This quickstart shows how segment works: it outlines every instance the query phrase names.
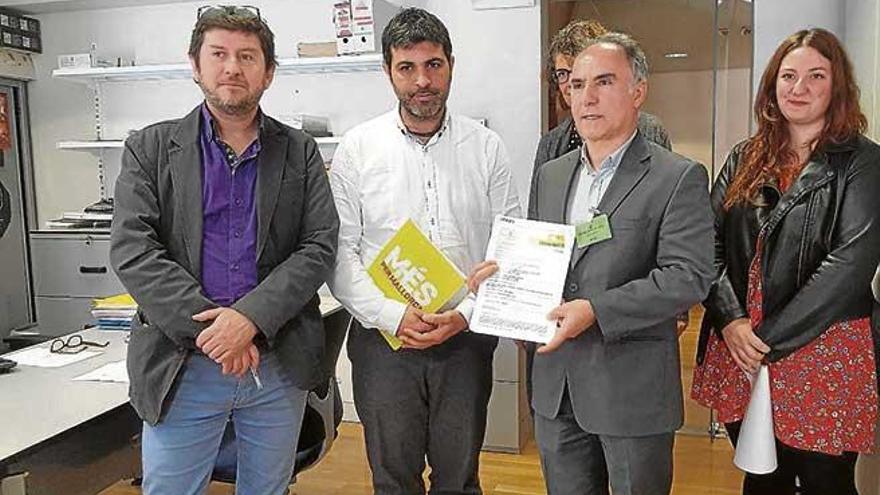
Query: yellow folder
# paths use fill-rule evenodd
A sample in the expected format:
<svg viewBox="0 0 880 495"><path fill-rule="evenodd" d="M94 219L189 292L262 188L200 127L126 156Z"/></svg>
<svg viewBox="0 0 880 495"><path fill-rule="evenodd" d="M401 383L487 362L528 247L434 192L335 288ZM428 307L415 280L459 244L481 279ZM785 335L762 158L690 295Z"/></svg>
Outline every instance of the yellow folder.
<svg viewBox="0 0 880 495"><path fill-rule="evenodd" d="M137 308L137 304L130 294L127 293L103 298L93 299L92 304L96 309Z"/></svg>
<svg viewBox="0 0 880 495"><path fill-rule="evenodd" d="M396 233L384 246L367 270L372 279L386 297L415 307L429 313L433 313L451 308L458 304L466 294L465 277L453 263L435 246L429 240L411 219L405 222ZM381 333L395 351L403 345L396 336L396 329L382 329Z"/></svg>

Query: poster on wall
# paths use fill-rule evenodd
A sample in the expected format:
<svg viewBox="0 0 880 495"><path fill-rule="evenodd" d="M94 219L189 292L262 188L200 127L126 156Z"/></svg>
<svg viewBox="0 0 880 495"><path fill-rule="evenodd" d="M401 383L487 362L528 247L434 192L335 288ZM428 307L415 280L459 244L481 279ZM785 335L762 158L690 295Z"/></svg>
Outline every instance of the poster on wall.
<svg viewBox="0 0 880 495"><path fill-rule="evenodd" d="M10 150L11 146L11 136L8 109L8 95L5 93L0 93L0 151Z"/></svg>

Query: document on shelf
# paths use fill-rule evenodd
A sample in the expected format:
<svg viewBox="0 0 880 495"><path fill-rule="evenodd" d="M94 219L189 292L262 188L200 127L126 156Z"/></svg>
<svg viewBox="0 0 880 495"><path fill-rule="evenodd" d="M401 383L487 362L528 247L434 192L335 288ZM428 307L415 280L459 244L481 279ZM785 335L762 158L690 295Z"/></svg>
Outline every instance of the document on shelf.
<svg viewBox="0 0 880 495"><path fill-rule="evenodd" d="M102 382L125 383L129 383L129 379L125 359L120 361L112 362L72 379L75 381L89 381Z"/></svg>
<svg viewBox="0 0 880 495"><path fill-rule="evenodd" d="M485 259L497 261L499 269L497 273L485 281L480 287L470 325L472 331L520 340L547 343L555 333L556 322L547 319L548 313L560 303L571 257L575 236L575 226L511 218L499 215L495 217Z"/></svg>

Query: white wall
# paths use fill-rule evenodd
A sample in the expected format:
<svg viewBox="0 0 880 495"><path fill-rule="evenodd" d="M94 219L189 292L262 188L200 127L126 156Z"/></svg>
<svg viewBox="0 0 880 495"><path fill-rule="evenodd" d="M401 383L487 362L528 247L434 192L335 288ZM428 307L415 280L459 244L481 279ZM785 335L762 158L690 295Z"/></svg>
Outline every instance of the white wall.
<svg viewBox="0 0 880 495"><path fill-rule="evenodd" d="M845 11L845 32L844 41L852 61L861 91L861 106L869 121L869 135L876 139L880 138L880 97L877 93L880 89L880 44L878 44L878 31L880 31L880 2L876 0L847 0Z"/></svg>
<svg viewBox="0 0 880 495"><path fill-rule="evenodd" d="M757 88L762 73L772 53L783 39L798 30L811 27L820 27L830 30L842 40L853 63L857 79L862 92L862 109L869 121L869 135L880 139L880 97L876 94L880 87L880 47L877 42L880 29L880 7L877 0L798 0L794 9L792 0L759 0L754 2L755 12L754 41L754 66L753 87Z"/></svg>
<svg viewBox="0 0 880 495"><path fill-rule="evenodd" d="M753 88L756 89L766 65L779 43L788 36L799 30L812 27L819 27L827 29L843 39L845 20L846 0L757 0L753 2L754 10L754 24L753 35L754 59Z"/></svg>
<svg viewBox="0 0 880 495"><path fill-rule="evenodd" d="M713 164L712 142L713 138L712 118L713 106L712 96L713 78L712 71L688 71L650 74L648 96L643 109L659 117L670 135L674 150L703 164L711 169ZM748 125L750 112L749 69L732 69L718 73L718 96L715 133L716 147L714 156L716 173L732 146L748 136ZM682 102L687 102L686 108Z"/></svg>
<svg viewBox="0 0 880 495"><path fill-rule="evenodd" d="M56 150L56 142L66 139L95 139L92 93L85 85L54 79L50 76L58 54L86 52L91 42L98 42L98 55L134 57L139 65L184 62L196 9L202 2L45 14L38 16L42 23L44 53L36 58L38 80L31 84L31 113L39 224L69 210L77 210L97 199L96 159L87 153ZM450 104L453 109L469 116L486 117L508 146L520 191L526 192L535 148L540 133L540 13L538 7L501 10L473 11L468 1L411 1L437 14L446 23L451 33L456 61ZM296 112L324 114L330 118L334 132L341 133L356 124L391 108L395 99L383 72L345 75L301 75L279 76L264 96L263 107L271 115L279 116ZM103 84L105 138L124 138L128 131L162 119L182 116L201 100L200 91L190 80ZM278 57L294 56L297 42L333 40L331 11L333 0L265 0L249 2L259 7L275 33ZM119 151L106 153L107 161L118 162Z"/></svg>

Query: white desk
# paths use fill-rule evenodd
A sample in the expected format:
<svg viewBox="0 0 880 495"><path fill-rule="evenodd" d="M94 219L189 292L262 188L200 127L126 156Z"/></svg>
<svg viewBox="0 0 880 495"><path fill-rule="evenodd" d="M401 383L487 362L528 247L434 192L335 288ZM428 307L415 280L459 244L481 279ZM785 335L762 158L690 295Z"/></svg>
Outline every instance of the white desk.
<svg viewBox="0 0 880 495"><path fill-rule="evenodd" d="M128 384L75 381L71 379L111 362L125 359L127 346L124 341L128 333L121 331L103 331L91 329L78 332L86 340L100 342L110 341L110 345L105 349L92 348L103 352L99 355L61 368L47 368L20 366L8 374L0 375L0 388L3 399L0 403L0 416L4 425L0 430L0 462L128 402ZM38 346L47 347L51 344L47 342ZM4 355L14 360L14 355Z"/></svg>
<svg viewBox="0 0 880 495"><path fill-rule="evenodd" d="M127 348L125 341L128 332L90 329L78 332L85 340L111 343L100 355L58 368L19 366L10 373L0 375L0 479L5 475L4 468L30 469L29 458L35 455L41 455L45 445L56 447L60 444L64 453L49 460L41 459L40 477L48 473L57 479L45 481L46 486L59 486L60 471L68 471L77 478L87 478L79 469L78 458L62 458L66 456L79 457L79 451L88 452L92 442L111 441L117 444L106 447L108 455L118 451L136 433L140 423L133 411L128 405L128 383L72 381L76 377L98 368L108 363L125 359ZM320 311L325 318L340 312L342 306L322 289ZM128 468L125 461L101 459L103 472L112 463L115 470ZM58 494L54 489L36 488L33 493ZM76 490L70 485L60 484L65 487L64 493L90 493ZM119 438L94 438L95 430L100 435L111 435ZM14 352L3 356L15 359ZM28 481L28 490L32 489L33 482ZM37 345L48 347L50 342ZM340 313L340 319L348 316ZM89 432L80 432L87 427Z"/></svg>

